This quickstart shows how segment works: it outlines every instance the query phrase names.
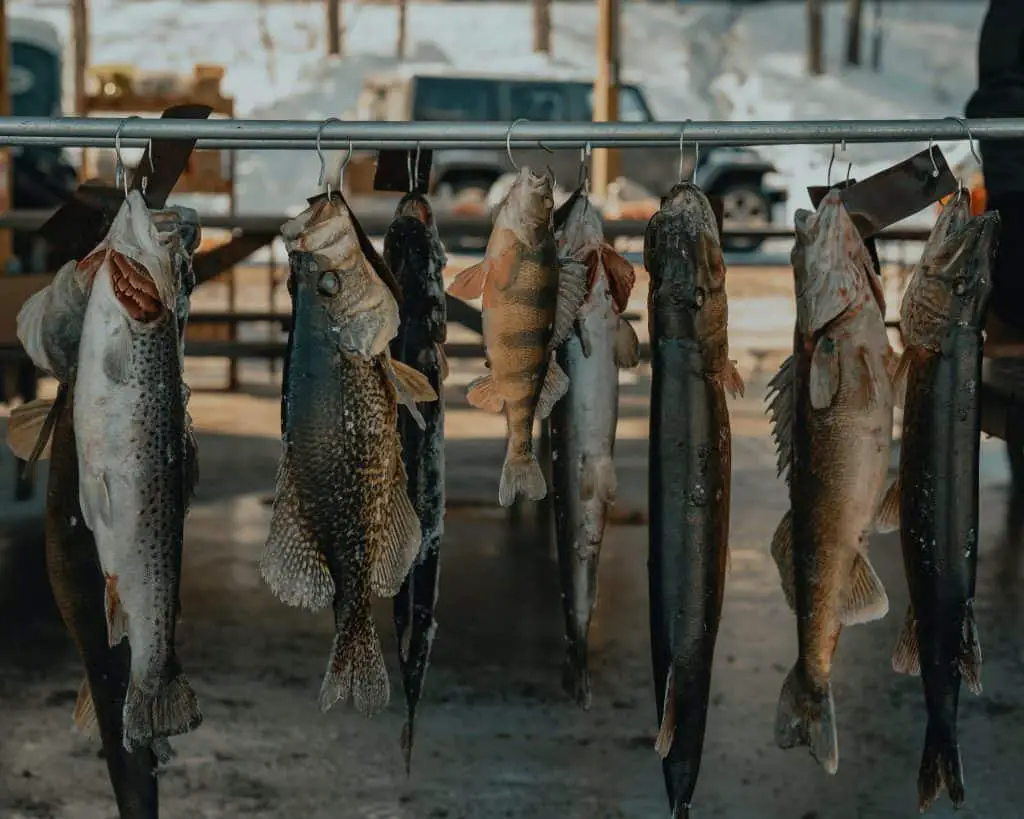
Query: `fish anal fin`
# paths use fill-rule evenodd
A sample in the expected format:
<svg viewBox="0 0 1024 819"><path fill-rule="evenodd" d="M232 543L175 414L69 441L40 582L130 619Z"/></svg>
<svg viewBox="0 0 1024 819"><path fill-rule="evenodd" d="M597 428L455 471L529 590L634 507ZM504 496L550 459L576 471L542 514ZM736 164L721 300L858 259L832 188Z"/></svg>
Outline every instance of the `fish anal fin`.
<svg viewBox="0 0 1024 819"><path fill-rule="evenodd" d="M98 720L88 678L84 677L81 683L74 708L73 717L75 729L84 736L90 739L100 739L100 734Z"/></svg>
<svg viewBox="0 0 1024 819"><path fill-rule="evenodd" d="M889 612L889 601L880 579L865 555L858 553L855 557L840 609L840 621L845 626L859 625L881 619Z"/></svg>
<svg viewBox="0 0 1024 819"><path fill-rule="evenodd" d="M656 738L654 747L655 751L661 759L665 759L669 754L674 741L676 724L675 703L676 699L675 692L675 672L674 664L669 667L667 675L663 702L662 717L658 734Z"/></svg>
<svg viewBox="0 0 1024 819"><path fill-rule="evenodd" d="M633 368L640 363L639 339L635 331L630 323L620 317L616 328L614 342L614 360L617 367L621 369ZM589 343L583 347L585 356L589 356Z"/></svg>
<svg viewBox="0 0 1024 819"><path fill-rule="evenodd" d="M908 605L906 614L891 660L893 671L897 673L915 676L920 674L919 652L916 631L916 622L912 606Z"/></svg>
<svg viewBox="0 0 1024 819"><path fill-rule="evenodd" d="M543 420L549 416L554 406L566 393L569 387L569 378L556 361L552 358L549 363L547 372L538 401L537 410L537 416Z"/></svg>
<svg viewBox="0 0 1024 819"><path fill-rule="evenodd" d="M891 364L891 379L893 392L894 406L902 409L905 403L908 380L914 354L911 348L907 348L897 358L894 354L890 361L895 363Z"/></svg>
<svg viewBox="0 0 1024 819"><path fill-rule="evenodd" d="M128 616L122 605L117 586L119 578L115 575L106 575L104 590L104 607L106 618L108 641L110 647L116 646L128 636Z"/></svg>
<svg viewBox="0 0 1024 819"><path fill-rule="evenodd" d="M421 524L408 496L406 485L406 473L398 456L398 464L390 492L389 518L381 540L371 557L371 588L374 594L383 597L393 597L398 593L419 551L421 540Z"/></svg>
<svg viewBox="0 0 1024 819"><path fill-rule="evenodd" d="M103 365L104 372L108 378L116 384L123 384L128 381L131 370L131 334L127 327L123 324L113 330L109 336L104 350Z"/></svg>
<svg viewBox="0 0 1024 819"><path fill-rule="evenodd" d="M982 659L979 634L972 603L969 602L965 608L961 639L961 646L958 664L961 676L970 691L977 695L982 693L981 675Z"/></svg>
<svg viewBox="0 0 1024 819"><path fill-rule="evenodd" d="M306 608L314 611L322 609L332 602L335 588L325 557L320 550L314 533L301 514L287 454L279 470L273 512L263 554L260 561L260 573L274 595L287 605Z"/></svg>
<svg viewBox="0 0 1024 819"><path fill-rule="evenodd" d="M768 412L770 419L772 435L776 445L778 475L786 474L787 480L793 452L794 396L794 368L793 357L789 356L769 383L767 398L769 402Z"/></svg>
<svg viewBox="0 0 1024 819"><path fill-rule="evenodd" d="M436 341L435 346L439 371L439 377L441 382L446 381L450 373L449 361L443 343Z"/></svg>
<svg viewBox="0 0 1024 819"><path fill-rule="evenodd" d="M839 387L840 373L840 358L837 344L827 336L822 336L815 345L811 361L809 386L811 407L817 410L824 409L830 406Z"/></svg>
<svg viewBox="0 0 1024 819"><path fill-rule="evenodd" d="M883 496L876 517L875 528L878 533L885 533L896 531L900 528L900 499L901 485L898 478L888 487Z"/></svg>
<svg viewBox="0 0 1024 819"><path fill-rule="evenodd" d="M736 362L731 360L727 360L721 371L717 374L717 380L728 393L734 398L743 396L745 391L745 386L742 378L736 366Z"/></svg>
<svg viewBox="0 0 1024 819"><path fill-rule="evenodd" d="M325 713L337 700L344 702L351 698L357 712L371 716L386 707L390 698L390 684L379 638L368 605L360 607L355 607L351 614L338 626L326 672L321 687L319 698L320 710Z"/></svg>
<svg viewBox="0 0 1024 819"><path fill-rule="evenodd" d="M505 402L498 392L492 375L488 373L471 381L467 389L467 402L473 407L488 412L499 413L503 410Z"/></svg>
<svg viewBox="0 0 1024 819"><path fill-rule="evenodd" d="M44 460L50 457L50 430L46 429L46 423L54 404L54 399L36 399L15 407L10 413L7 429L7 440L9 448L19 459L27 461L31 459L41 435L46 434L46 441L37 459Z"/></svg>
<svg viewBox="0 0 1024 819"><path fill-rule="evenodd" d="M633 264L616 251L610 244L604 243L601 249L601 260L608 276L608 280L614 301L620 313L625 312L628 307L630 296L636 280L636 274Z"/></svg>
<svg viewBox="0 0 1024 819"><path fill-rule="evenodd" d="M787 510L777 527L772 540L770 552L779 573L782 591L790 610L796 611L795 574L793 551L792 510Z"/></svg>
<svg viewBox="0 0 1024 819"><path fill-rule="evenodd" d="M473 300L482 296L489 272L488 259L484 260L460 271L455 277L447 289L447 293L462 300Z"/></svg>

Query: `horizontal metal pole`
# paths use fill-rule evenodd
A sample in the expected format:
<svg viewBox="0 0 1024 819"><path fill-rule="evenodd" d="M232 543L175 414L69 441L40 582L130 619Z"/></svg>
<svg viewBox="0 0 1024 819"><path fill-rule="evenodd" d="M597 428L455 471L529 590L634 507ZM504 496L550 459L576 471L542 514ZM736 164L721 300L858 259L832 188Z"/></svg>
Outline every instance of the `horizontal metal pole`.
<svg viewBox="0 0 1024 819"><path fill-rule="evenodd" d="M435 148L504 146L509 138L513 147L581 147L588 143L593 147L676 147L682 135L685 143L736 145L804 144L831 144L860 142L953 141L966 139L969 133L977 139L1008 139L1024 137L1024 118L992 118L962 121L952 117L941 119L789 121L670 121L635 123L557 122L520 122L513 127L504 122L395 122L214 119L205 120L142 118L56 118L0 117L0 145L36 144L113 147L118 133L123 147L142 147L150 138L198 138L198 148L314 149L319 133L322 148L412 148L418 146Z"/></svg>

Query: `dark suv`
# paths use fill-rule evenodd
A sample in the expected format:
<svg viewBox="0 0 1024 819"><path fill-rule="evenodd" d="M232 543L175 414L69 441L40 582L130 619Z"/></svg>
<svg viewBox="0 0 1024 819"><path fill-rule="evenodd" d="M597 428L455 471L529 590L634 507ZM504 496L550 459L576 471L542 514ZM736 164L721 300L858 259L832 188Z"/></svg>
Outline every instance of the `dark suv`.
<svg viewBox="0 0 1024 819"><path fill-rule="evenodd" d="M581 122L592 120L592 82L509 76L471 75L438 75L417 73L374 75L365 80L356 117L366 120L443 121L513 121L522 117L534 122ZM771 224L774 206L787 200L787 191L778 185L774 167L754 150L722 147L701 149L696 180L706 192L722 196L726 223L732 227L756 227ZM503 174L512 170L505 151L500 149L444 150L435 153L431 188L455 194L468 188L488 189ZM624 150L621 154L621 174L656 195L663 195L678 178L679 149ZM578 176L579 150L556 150L550 154L538 149L516 149L516 162L551 167L563 187L571 187ZM640 86L627 84L620 87L619 120L627 122L646 122L654 119ZM730 243L731 249L754 249L761 243L737 238ZM692 152L687 150L687 162L692 164Z"/></svg>

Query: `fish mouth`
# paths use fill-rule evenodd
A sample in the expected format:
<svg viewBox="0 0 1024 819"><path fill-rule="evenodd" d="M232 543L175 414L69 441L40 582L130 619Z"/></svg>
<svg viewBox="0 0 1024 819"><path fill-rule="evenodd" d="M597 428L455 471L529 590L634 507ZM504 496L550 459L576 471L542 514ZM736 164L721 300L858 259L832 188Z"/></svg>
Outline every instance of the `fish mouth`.
<svg viewBox="0 0 1024 819"><path fill-rule="evenodd" d="M430 207L420 194L412 193L403 198L398 207L398 216L409 216L419 221L428 227L433 224L433 216Z"/></svg>
<svg viewBox="0 0 1024 819"><path fill-rule="evenodd" d="M111 283L117 301L133 320L145 323L154 321L162 315L165 309L162 303L155 283L145 267L129 257L117 251L111 251L109 259Z"/></svg>

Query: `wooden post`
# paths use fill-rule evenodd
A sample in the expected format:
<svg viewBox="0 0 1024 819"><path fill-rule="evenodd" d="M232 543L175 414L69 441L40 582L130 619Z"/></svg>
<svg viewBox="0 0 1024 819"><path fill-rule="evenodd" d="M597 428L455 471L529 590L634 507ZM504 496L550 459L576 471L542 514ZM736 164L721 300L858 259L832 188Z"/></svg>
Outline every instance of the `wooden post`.
<svg viewBox="0 0 1024 819"><path fill-rule="evenodd" d="M819 75L825 72L823 45L824 28L822 0L807 0L807 16L808 50L807 56L809 73L813 75Z"/></svg>
<svg viewBox="0 0 1024 819"><path fill-rule="evenodd" d="M614 121L618 119L619 85L619 0L598 0L597 67L593 96L593 121L598 122ZM590 188L599 202L606 198L608 184L619 176L620 154L619 149L594 149Z"/></svg>
<svg viewBox="0 0 1024 819"><path fill-rule="evenodd" d="M861 43L863 0L847 0L847 21L846 64L856 66L861 65Z"/></svg>
<svg viewBox="0 0 1024 819"><path fill-rule="evenodd" d="M533 0L533 52L551 55L551 35L550 0Z"/></svg>
<svg viewBox="0 0 1024 819"><path fill-rule="evenodd" d="M7 116L11 114L11 102L9 88L10 51L5 0L0 0L0 115ZM8 213L11 209L11 154L9 148L0 148L0 213ZM0 230L0 275L6 275L11 260L13 251L11 230Z"/></svg>
<svg viewBox="0 0 1024 819"><path fill-rule="evenodd" d="M341 0L326 0L327 54L341 56L343 52L343 30Z"/></svg>
<svg viewBox="0 0 1024 819"><path fill-rule="evenodd" d="M90 51L88 5L87 0L71 0L71 35L73 46L74 102L74 113L78 116L87 116L88 112L86 82L86 77L90 61Z"/></svg>
<svg viewBox="0 0 1024 819"><path fill-rule="evenodd" d="M883 36L882 21L882 0L876 0L874 10L872 25L873 30L872 35L872 47L871 64L874 71L880 71L881 67L881 57Z"/></svg>
<svg viewBox="0 0 1024 819"><path fill-rule="evenodd" d="M406 55L407 27L407 0L397 0L398 6L397 40L396 45L396 58L401 61L405 59Z"/></svg>

